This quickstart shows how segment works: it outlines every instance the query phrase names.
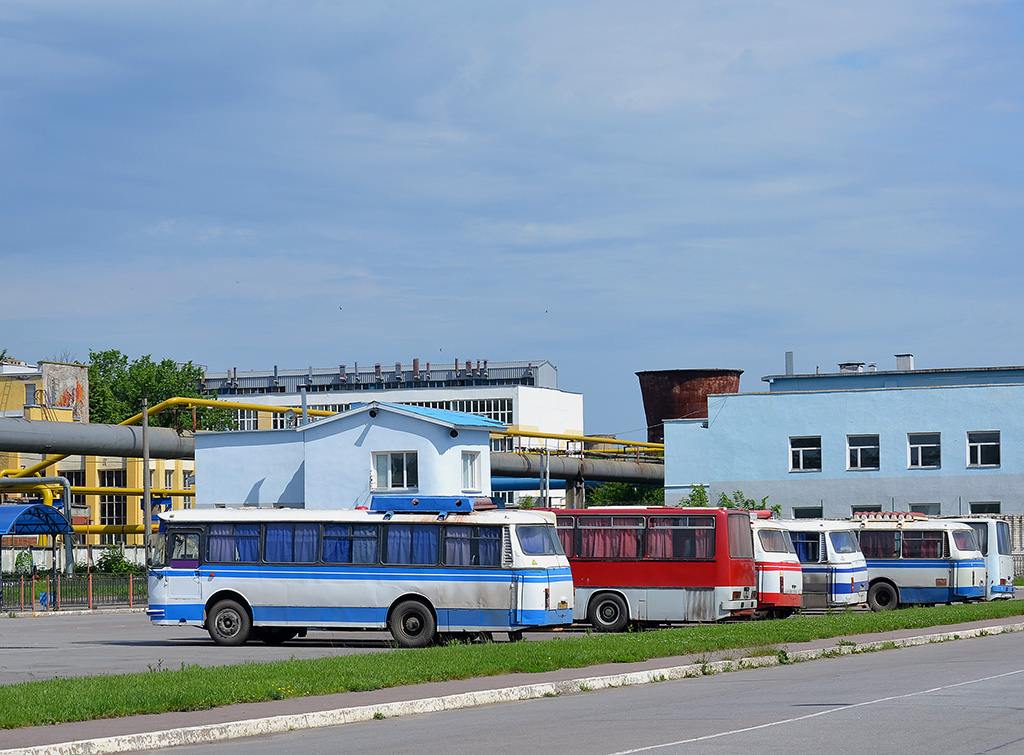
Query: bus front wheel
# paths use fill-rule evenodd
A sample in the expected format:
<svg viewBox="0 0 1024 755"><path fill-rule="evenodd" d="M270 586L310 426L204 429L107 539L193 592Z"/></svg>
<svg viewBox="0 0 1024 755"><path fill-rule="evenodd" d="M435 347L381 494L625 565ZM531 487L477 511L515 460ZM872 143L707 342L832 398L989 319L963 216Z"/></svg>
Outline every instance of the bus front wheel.
<svg viewBox="0 0 1024 755"><path fill-rule="evenodd" d="M879 582L870 586L868 593L868 604L872 611L879 611L892 610L898 608L898 594L895 588L890 584L886 582Z"/></svg>
<svg viewBox="0 0 1024 755"><path fill-rule="evenodd" d="M599 632L619 632L625 629L629 617L626 603L619 595L612 593L607 593L598 596L591 602L588 611L588 620Z"/></svg>
<svg viewBox="0 0 1024 755"><path fill-rule="evenodd" d="M244 644L248 639L251 631L252 625L248 612L242 605L233 600L222 600L214 605L209 614L207 622L209 635L218 644L228 646L236 646Z"/></svg>
<svg viewBox="0 0 1024 755"><path fill-rule="evenodd" d="M436 623L430 609L421 602L413 600L406 600L395 606L391 613L388 623L389 630L395 640L400 646L411 648L428 646L434 639L436 632Z"/></svg>

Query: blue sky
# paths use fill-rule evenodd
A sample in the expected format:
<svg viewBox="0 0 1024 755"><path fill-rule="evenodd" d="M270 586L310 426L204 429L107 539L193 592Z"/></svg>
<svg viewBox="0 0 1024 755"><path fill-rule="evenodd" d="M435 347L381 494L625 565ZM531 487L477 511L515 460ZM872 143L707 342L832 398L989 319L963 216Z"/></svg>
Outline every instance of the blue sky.
<svg viewBox="0 0 1024 755"><path fill-rule="evenodd" d="M496 4L461 2L60 2L8 0L0 6L0 348L28 362L107 349L239 370L462 359L549 360L558 367L560 388L584 393L586 432L645 438L636 370L715 367L743 369L742 390L761 390L761 376L783 372L785 351L794 351L798 372L833 371L839 361L865 361L892 370L895 353L913 352L921 368L1023 364L1020 301L1024 204L1024 5L1010 2L589 2Z"/></svg>

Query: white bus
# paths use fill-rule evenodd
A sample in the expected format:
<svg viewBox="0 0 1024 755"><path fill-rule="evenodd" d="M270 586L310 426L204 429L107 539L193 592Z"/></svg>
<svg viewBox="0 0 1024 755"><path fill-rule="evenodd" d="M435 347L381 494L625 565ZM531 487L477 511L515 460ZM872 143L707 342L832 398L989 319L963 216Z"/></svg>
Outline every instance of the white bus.
<svg viewBox="0 0 1024 755"><path fill-rule="evenodd" d="M571 625L573 609L573 588L569 566L550 519L540 514L506 509L474 510L473 498L380 496L373 499L369 510L327 510L228 508L174 511L160 515L160 529L149 574L149 615L154 624L164 626L188 625L205 628L218 645L240 645L252 638L271 644L284 642L311 629L388 629L399 646L420 648L448 635L506 632L517 640L525 629Z"/></svg>
<svg viewBox="0 0 1024 755"><path fill-rule="evenodd" d="M790 532L776 519L770 518L769 512L751 511L751 524L753 531L754 557L757 574L757 609L755 614L756 618L787 618L802 607L803 581L801 564L796 555Z"/></svg>
<svg viewBox="0 0 1024 755"><path fill-rule="evenodd" d="M803 608L843 608L866 604L868 592L868 568L856 536L856 525L846 521L822 519L794 519L780 522L790 533L803 572Z"/></svg>
<svg viewBox="0 0 1024 755"><path fill-rule="evenodd" d="M869 580L868 603L872 611L889 610L909 604L932 604L985 599L986 577L985 562L978 548L973 530L967 525L947 520L933 519L911 512L890 513L864 513L853 516L859 524L858 534L861 548L867 562Z"/></svg>
<svg viewBox="0 0 1024 755"><path fill-rule="evenodd" d="M1015 574L1012 552L1012 542L1009 522L1003 520L981 517L952 517L949 521L957 521L968 525L974 530L980 551L985 560L987 576L986 585L986 600L1012 599L1015 594L1014 580Z"/></svg>

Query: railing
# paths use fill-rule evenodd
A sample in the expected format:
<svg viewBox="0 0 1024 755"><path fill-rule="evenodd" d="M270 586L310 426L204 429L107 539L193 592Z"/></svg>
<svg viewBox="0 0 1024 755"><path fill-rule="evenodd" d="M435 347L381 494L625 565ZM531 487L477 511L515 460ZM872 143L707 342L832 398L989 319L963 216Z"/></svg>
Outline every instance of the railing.
<svg viewBox="0 0 1024 755"><path fill-rule="evenodd" d="M53 575L23 575L3 576L0 594L0 611L48 611L93 609L99 607L129 607L144 606L148 598L147 576L143 574L107 574L103 573L67 575L59 574Z"/></svg>

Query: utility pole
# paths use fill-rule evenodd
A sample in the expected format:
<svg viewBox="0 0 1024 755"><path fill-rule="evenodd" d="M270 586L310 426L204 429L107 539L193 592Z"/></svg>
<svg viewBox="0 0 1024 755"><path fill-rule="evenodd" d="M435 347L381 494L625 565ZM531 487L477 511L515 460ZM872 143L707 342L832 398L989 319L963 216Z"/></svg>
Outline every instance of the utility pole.
<svg viewBox="0 0 1024 755"><path fill-rule="evenodd" d="M142 400L143 407L142 418L143 440L143 486L144 546L147 570L151 564L152 554L152 506L150 468L149 427L148 397L144 389Z"/></svg>

